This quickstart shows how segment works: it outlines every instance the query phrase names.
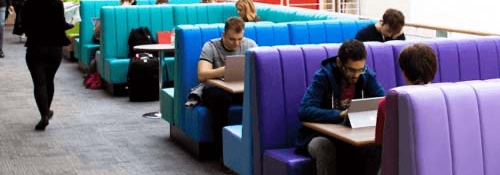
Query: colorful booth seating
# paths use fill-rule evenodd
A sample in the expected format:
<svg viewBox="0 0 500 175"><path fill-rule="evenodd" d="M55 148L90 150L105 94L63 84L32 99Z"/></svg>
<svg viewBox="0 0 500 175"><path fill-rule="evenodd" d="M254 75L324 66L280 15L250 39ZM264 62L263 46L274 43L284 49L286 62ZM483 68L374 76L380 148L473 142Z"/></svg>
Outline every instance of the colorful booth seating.
<svg viewBox="0 0 500 175"><path fill-rule="evenodd" d="M172 125L171 128L182 130L194 143L212 142L211 122L210 115L207 109L200 105L193 108L185 108L185 103L190 89L198 84L197 74L196 69L203 44L207 41L221 36L224 26L223 24L214 24L210 25L181 25L176 28L176 55L175 90L164 88L161 101L162 110L162 116ZM353 30L358 31L360 27L365 27L361 24L367 25L372 23L364 21L338 21L334 22L328 21L320 21L316 22L280 23L247 23L245 31L245 36L255 40L259 46L289 45L292 38L296 38L299 36L289 35L289 28L296 25L319 26L326 28L331 25L350 24L354 25L345 25L344 30L349 31ZM340 35L330 41L341 42L347 39L351 39L355 36L349 35L343 35L339 27L338 30L323 30L324 33L333 33L338 32ZM230 109L235 111L236 114L241 112L241 107L235 107ZM309 33L308 28L301 28L295 30L303 30L300 34ZM241 113L239 117L230 116L230 118L241 118ZM292 33L298 35L299 33Z"/></svg>
<svg viewBox="0 0 500 175"><path fill-rule="evenodd" d="M94 26L92 22L92 18L100 18L100 8L106 6L119 6L121 1L115 0L82 0L80 3L80 13L81 21L79 34L79 39L75 40L75 57L79 60L80 68L87 69L90 65L90 59L92 50L99 49L99 44L92 44L92 39ZM157 0L137 0L137 5L148 5L155 4Z"/></svg>
<svg viewBox="0 0 500 175"><path fill-rule="evenodd" d="M295 174L309 174L315 170L314 162L308 157L295 154L294 145L298 127L302 124L298 119L298 112L300 101L316 70L318 70L323 59L336 55L340 44L326 44L322 45L264 47L252 49L247 53L245 81L245 89L242 124L242 133L235 132L235 126L225 127L223 131L224 141L224 151L228 150L232 152L237 151L241 153L249 152L253 154L251 162L254 175ZM435 82L451 82L475 79L500 78L499 51L500 37L482 37L471 39L440 39L419 41L431 45L434 49L438 56L440 72L436 76ZM368 52L367 65L376 72L378 78L385 90L404 85L397 77L401 76L397 60L397 56L403 47L416 42L410 41L397 41L399 42L375 43L369 42L365 43ZM226 148L226 140L235 140L239 138L244 145L239 147ZM398 148L385 145L383 148L397 152ZM387 139L387 133L397 133L395 129L385 128ZM231 161L240 162L245 162L244 155L238 159ZM397 162L393 162L388 165L397 165ZM402 174L411 174L411 172L406 172Z"/></svg>
<svg viewBox="0 0 500 175"><path fill-rule="evenodd" d="M112 85L123 85L126 81L126 75L128 67L128 60L127 56L128 50L128 35L131 29L143 26L149 27L153 34L161 30L172 30L175 26L185 24L204 24L223 23L229 17L238 15L234 3L213 3L209 4L181 4L177 5L129 6L125 7L119 6L110 6L102 8L101 18L102 32L102 44L103 59L97 63L99 71L106 82ZM259 11L263 21L272 22L288 22L296 20L312 20L335 19L339 17L346 18L353 18L353 16L340 15L335 13L325 13L312 10L300 10L296 8L292 8L263 4L257 4ZM167 61L167 66L172 63L172 61ZM286 13L286 15L279 17L281 13Z"/></svg>
<svg viewBox="0 0 500 175"><path fill-rule="evenodd" d="M382 160L383 160L382 173L386 175L399 175L436 174L442 175L463 174L485 175L490 174L500 174L500 169L498 165L500 152L498 148L500 144L498 124L500 121L498 103L497 101L500 97L500 79L492 79L485 81L474 81L455 83L440 83L423 86L409 86L392 89L387 96L387 114L385 126Z"/></svg>

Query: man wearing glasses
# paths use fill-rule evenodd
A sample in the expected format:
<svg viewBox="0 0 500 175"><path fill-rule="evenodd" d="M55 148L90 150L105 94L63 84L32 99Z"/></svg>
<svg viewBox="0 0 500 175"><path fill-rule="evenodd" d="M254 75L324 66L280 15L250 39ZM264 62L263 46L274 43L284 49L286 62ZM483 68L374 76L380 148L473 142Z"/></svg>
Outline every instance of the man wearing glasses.
<svg viewBox="0 0 500 175"><path fill-rule="evenodd" d="M338 52L338 56L326 59L321 64L321 68L315 73L312 83L307 89L301 101L299 112L299 120L302 122L333 123L337 124L342 122L347 115L347 112L352 98L364 98L384 96L384 91L380 84L377 80L373 71L367 68L365 64L367 55L364 44L357 40L350 40L343 43ZM354 148L346 143L332 139L304 126L300 126L298 137L296 143L296 152L302 154L309 155L316 160L316 169L318 175L354 174L351 172L343 172L342 168L339 172L338 167L345 167L342 165L354 165L343 161L353 160L350 158L361 156L356 154L362 154ZM362 167L358 165L358 169Z"/></svg>

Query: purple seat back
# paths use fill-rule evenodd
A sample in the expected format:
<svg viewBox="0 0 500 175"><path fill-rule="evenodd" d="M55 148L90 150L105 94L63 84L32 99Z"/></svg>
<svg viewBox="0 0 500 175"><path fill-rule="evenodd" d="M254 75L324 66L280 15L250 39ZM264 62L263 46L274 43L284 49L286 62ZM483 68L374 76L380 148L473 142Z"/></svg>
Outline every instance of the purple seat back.
<svg viewBox="0 0 500 175"><path fill-rule="evenodd" d="M262 174L262 156L264 151L268 149L288 148L293 146L297 133L298 127L300 124L298 118L298 110L302 96L308 84L309 79L309 75L319 68L319 62L327 57L327 53L323 46L318 46L310 48L306 46L302 48L298 46L282 46L284 47L262 48L257 48L250 51L251 58L252 82L250 93L254 94L254 99L251 106L254 115L252 123L253 133L253 152L254 174Z"/></svg>
<svg viewBox="0 0 500 175"><path fill-rule="evenodd" d="M300 125L298 118L298 110L300 106L300 102L306 89L311 83L313 76L320 68L321 62L325 59L336 55L341 44L325 44L323 45L309 45L264 47L254 48L249 51L250 66L252 81L248 93L253 94L251 105L253 119L252 123L253 141L253 150L254 174L261 174L262 170L262 156L265 150L288 148L293 147L297 136L298 128ZM389 89L395 87L396 83L395 75L392 66L394 65L392 55L392 49L390 45L384 45L380 43L367 43L368 56L370 60L368 66L373 70L378 70L377 75L383 79L386 84L384 88Z"/></svg>
<svg viewBox="0 0 500 175"><path fill-rule="evenodd" d="M386 175L394 175L398 174L405 175L429 174L450 175L455 174L459 175L464 174L487 175L500 173L500 166L497 165L500 160L500 140L497 134L500 130L497 125L500 121L498 104L495 99L500 98L500 81L469 81L462 83L441 83L423 86L413 86L399 87L391 90L387 98L387 114L384 135L384 143L382 159L382 173Z"/></svg>

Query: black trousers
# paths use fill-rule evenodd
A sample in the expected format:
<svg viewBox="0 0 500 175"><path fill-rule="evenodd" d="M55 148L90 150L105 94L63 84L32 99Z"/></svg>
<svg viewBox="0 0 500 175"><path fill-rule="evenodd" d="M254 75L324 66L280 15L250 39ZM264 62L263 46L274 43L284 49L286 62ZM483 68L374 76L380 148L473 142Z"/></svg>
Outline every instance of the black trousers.
<svg viewBox="0 0 500 175"><path fill-rule="evenodd" d="M210 111L212 115L212 126L217 154L218 156L222 155L222 130L224 126L227 126L228 116L228 110L231 105L236 104L241 105L243 100L243 94L233 94L224 90L220 88L211 86L212 87L204 87L202 94L202 99L203 105L207 107Z"/></svg>
<svg viewBox="0 0 500 175"><path fill-rule="evenodd" d="M34 90L34 94L37 106L42 117L46 117L49 112L51 104L54 94L54 78L57 71L61 63L62 57L62 46L28 46L26 53L26 60L27 66L30 71L33 82Z"/></svg>

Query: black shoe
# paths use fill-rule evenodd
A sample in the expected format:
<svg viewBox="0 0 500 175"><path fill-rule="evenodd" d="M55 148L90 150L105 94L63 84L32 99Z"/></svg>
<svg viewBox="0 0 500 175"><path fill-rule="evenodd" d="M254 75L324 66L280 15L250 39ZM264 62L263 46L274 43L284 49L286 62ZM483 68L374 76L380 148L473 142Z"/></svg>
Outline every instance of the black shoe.
<svg viewBox="0 0 500 175"><path fill-rule="evenodd" d="M0 58L4 58L5 56L3 52L4 51L0 51Z"/></svg>
<svg viewBox="0 0 500 175"><path fill-rule="evenodd" d="M39 122L35 127L35 130L38 131L44 131L47 125L49 125L49 120L46 118L42 118Z"/></svg>
<svg viewBox="0 0 500 175"><path fill-rule="evenodd" d="M48 120L50 120L53 116L54 112L51 110L50 110L47 116Z"/></svg>

